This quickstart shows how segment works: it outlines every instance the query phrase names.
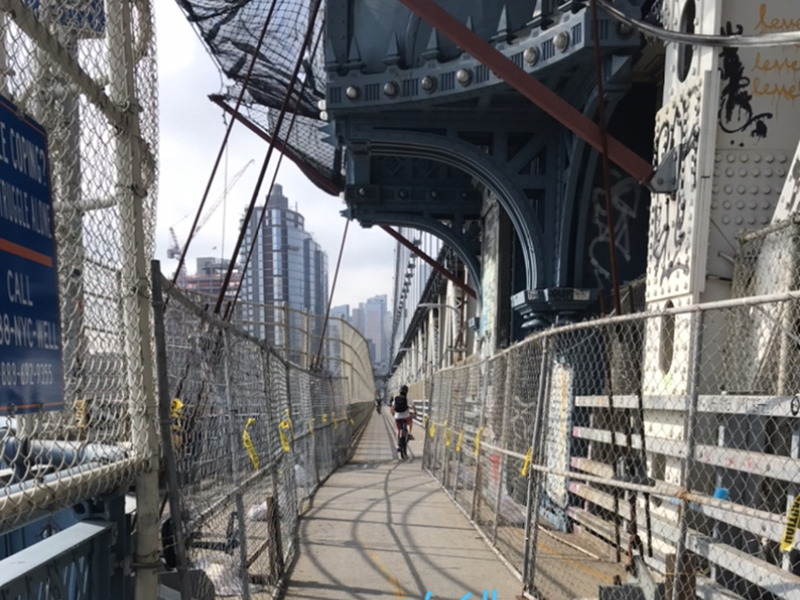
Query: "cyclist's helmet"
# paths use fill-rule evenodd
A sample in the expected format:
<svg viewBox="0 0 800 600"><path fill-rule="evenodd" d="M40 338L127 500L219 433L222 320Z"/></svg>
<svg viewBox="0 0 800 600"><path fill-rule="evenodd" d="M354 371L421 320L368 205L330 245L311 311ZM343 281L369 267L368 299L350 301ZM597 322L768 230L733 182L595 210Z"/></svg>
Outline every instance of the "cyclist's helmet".
<svg viewBox="0 0 800 600"><path fill-rule="evenodd" d="M405 396L408 392L408 388L406 385L402 385L400 389L400 394Z"/></svg>

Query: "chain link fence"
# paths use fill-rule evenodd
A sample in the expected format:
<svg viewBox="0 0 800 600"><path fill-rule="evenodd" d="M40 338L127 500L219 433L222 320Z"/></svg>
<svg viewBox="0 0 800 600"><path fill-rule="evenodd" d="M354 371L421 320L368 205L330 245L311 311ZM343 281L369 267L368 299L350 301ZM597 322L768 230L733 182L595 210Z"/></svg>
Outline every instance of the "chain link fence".
<svg viewBox="0 0 800 600"><path fill-rule="evenodd" d="M121 0L70 2L4 0L0 1L0 91L4 105L39 123L46 133L47 153L44 177L50 180L61 327L53 336L60 337L62 375L55 376L53 384L63 389L64 408L50 413L42 404L32 410L9 392L4 377L0 409L0 531L17 526L44 509L54 512L83 500L128 485L135 477L151 472L157 444L151 345L152 337L148 295L149 259L153 252L157 188L157 97L155 35L151 2ZM8 217L12 181L3 181L0 238L8 231L2 221ZM12 336L3 340L23 361L30 345ZM8 334L14 315L1 315ZM3 363L3 373L7 376L14 363Z"/></svg>
<svg viewBox="0 0 800 600"><path fill-rule="evenodd" d="M421 416L426 432L423 463L488 542L521 577L527 590L539 598L702 598L766 600L797 598L800 593L800 542L795 535L800 516L800 292L792 292L592 321L542 332L487 360L439 371L424 386ZM797 225L790 224L743 239L734 287L749 295L756 290L797 288L797 267L777 250L797 241Z"/></svg>
<svg viewBox="0 0 800 600"><path fill-rule="evenodd" d="M374 386L366 341L346 323L340 323L335 338L330 338L327 346L335 351L335 361L324 355L320 364L333 366L313 371L286 359L285 353L250 335L244 326L226 324L214 318L199 304L165 281L168 308L164 313L164 342L170 405L171 449L175 456L174 484L167 489L177 497L181 518L177 522L167 509L161 538L184 544L187 568L194 597L235 596L245 598L265 598L275 591L296 551L297 520L320 483L351 457L357 439L373 410ZM168 542L164 550L170 566L179 567L179 555Z"/></svg>

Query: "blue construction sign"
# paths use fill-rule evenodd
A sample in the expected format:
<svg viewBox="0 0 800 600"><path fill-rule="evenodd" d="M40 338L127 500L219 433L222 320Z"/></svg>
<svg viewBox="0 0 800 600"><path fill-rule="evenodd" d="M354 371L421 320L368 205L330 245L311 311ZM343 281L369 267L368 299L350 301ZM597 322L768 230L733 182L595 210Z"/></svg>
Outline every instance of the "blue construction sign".
<svg viewBox="0 0 800 600"><path fill-rule="evenodd" d="M20 115L16 107L0 97L0 414L60 410L63 406L63 382L58 287L53 215L46 133L40 125Z"/></svg>

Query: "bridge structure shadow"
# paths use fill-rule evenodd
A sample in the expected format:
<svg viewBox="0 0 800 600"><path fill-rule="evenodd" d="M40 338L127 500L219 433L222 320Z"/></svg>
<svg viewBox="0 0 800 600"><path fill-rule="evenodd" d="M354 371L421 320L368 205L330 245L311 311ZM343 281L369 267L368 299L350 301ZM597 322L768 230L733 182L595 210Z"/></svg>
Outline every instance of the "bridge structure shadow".
<svg viewBox="0 0 800 600"><path fill-rule="evenodd" d="M400 460L395 450L394 427L386 407L382 414L373 414L352 460L333 474L319 490L301 520L298 537L299 550L283 597L288 600L390 599L403 600L425 599L429 591L431 600L483 599L485 590L488 598L507 600L521 597L522 584L502 563L430 475L421 469L422 431L410 445L410 459Z"/></svg>

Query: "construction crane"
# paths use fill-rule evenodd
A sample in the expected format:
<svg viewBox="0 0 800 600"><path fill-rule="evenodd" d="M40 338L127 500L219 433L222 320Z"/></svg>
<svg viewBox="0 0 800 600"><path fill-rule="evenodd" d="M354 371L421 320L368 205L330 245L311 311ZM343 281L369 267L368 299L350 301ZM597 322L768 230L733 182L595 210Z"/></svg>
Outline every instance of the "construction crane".
<svg viewBox="0 0 800 600"><path fill-rule="evenodd" d="M194 233L197 234L200 230L208 221L227 196L227 195L239 181L245 172L255 161L251 159L246 165L233 176L223 192L212 204L208 209L205 215L199 220ZM167 258L172 259L180 259L183 253L183 249L179 242L173 226L169 228L172 244L167 250ZM179 286L185 283L186 271L185 261L178 279Z"/></svg>

